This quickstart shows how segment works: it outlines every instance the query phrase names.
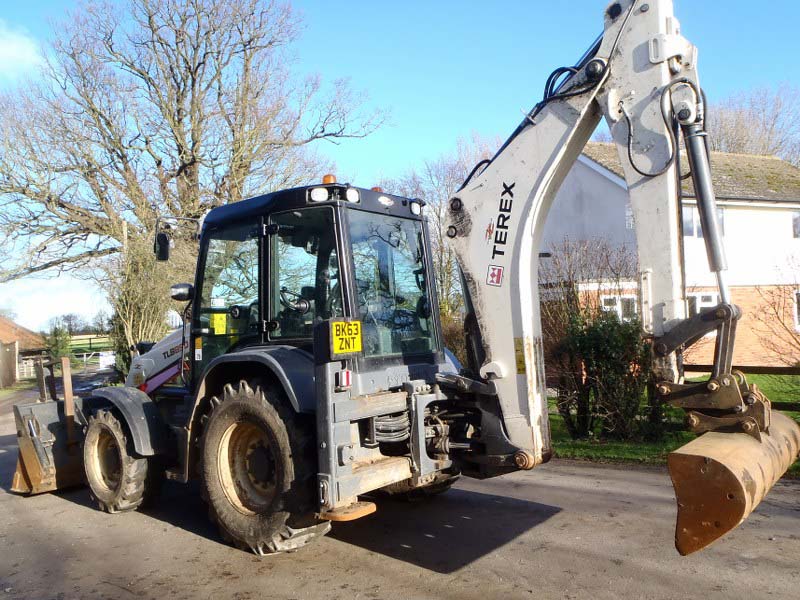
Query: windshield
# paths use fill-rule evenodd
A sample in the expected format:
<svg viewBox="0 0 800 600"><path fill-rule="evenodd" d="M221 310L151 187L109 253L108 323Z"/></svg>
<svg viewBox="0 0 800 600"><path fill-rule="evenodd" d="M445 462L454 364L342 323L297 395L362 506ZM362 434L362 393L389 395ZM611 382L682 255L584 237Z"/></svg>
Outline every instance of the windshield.
<svg viewBox="0 0 800 600"><path fill-rule="evenodd" d="M435 349L435 345L424 258L423 228L421 222L355 210L350 210L349 215L357 304L362 324L364 354L368 357L377 357L429 353Z"/></svg>

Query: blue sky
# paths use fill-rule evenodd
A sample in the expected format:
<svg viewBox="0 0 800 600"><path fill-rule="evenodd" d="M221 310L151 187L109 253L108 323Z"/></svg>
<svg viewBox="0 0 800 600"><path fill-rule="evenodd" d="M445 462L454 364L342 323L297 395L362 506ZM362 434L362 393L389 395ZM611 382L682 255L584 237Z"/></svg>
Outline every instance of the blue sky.
<svg viewBox="0 0 800 600"><path fill-rule="evenodd" d="M468 137L474 132L486 137L506 137L541 96L546 77L553 68L573 63L601 31L605 0L458 2L392 2L297 0L292 4L305 20L302 36L295 48L299 73L319 73L326 81L348 76L354 88L367 94L367 106L385 109L391 114L389 123L367 139L321 144L318 149L335 160L339 177L368 188L383 177L396 177L425 161L452 150L459 137ZM779 0L763 4L734 0L675 0L675 12L682 25L683 34L699 48L700 79L712 102L741 90L787 81L796 85L800 74L795 57L800 49L796 27L800 19L800 2ZM20 2L6 1L0 14L0 85L9 85L19 73L31 67L26 58L31 46L47 40L52 25L80 3L73 0L31 0ZM78 312L93 314L101 301L85 284L63 277L56 281L0 285L0 307L14 307L24 325L41 328L52 315L67 312L66 306L81 308ZM53 308L53 293L64 301Z"/></svg>

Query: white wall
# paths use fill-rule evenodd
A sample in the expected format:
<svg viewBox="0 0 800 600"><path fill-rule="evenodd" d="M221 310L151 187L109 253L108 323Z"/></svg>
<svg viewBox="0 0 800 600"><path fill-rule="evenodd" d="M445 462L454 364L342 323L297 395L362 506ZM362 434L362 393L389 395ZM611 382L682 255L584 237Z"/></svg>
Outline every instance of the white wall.
<svg viewBox="0 0 800 600"><path fill-rule="evenodd" d="M800 240L792 237L792 210L787 208L755 207L721 204L724 209L724 242L729 268L727 278L730 285L800 284ZM704 239L684 236L687 287L715 285L715 279L709 274Z"/></svg>
<svg viewBox="0 0 800 600"><path fill-rule="evenodd" d="M728 279L730 285L800 284L800 239L793 238L792 225L793 206L774 207L769 205L732 205L719 201L725 212L724 239L729 268ZM625 181L612 174L610 178L603 174L603 169L582 156L567 176L557 195L547 219L541 251L548 251L567 237L573 240L587 240L602 238L617 244L625 244L635 248L635 232L626 228L627 190L619 185ZM717 285L709 272L703 239L684 236L687 287ZM694 206L694 202L689 200L686 207Z"/></svg>
<svg viewBox="0 0 800 600"><path fill-rule="evenodd" d="M602 238L621 244L635 245L635 232L631 229L626 229L626 207L628 203L627 191L586 164L588 159L583 158L577 161L566 178L554 201L546 222L541 252L549 251L553 245L559 245L567 236L572 240L589 240L595 238Z"/></svg>

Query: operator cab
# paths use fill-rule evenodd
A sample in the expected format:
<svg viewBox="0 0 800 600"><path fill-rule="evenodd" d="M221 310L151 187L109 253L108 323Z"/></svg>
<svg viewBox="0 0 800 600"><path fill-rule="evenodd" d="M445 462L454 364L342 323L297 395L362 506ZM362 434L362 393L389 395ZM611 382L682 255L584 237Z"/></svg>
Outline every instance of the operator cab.
<svg viewBox="0 0 800 600"><path fill-rule="evenodd" d="M254 346L289 346L314 355L314 327L332 318L359 321L362 352L353 357L356 372L419 363L432 365L444 362L429 252L428 233L422 213L422 202L388 194L377 188L370 190L337 183L327 175L323 184L285 190L216 208L206 215L200 237L200 258L195 282L191 348L193 361L192 378L196 382L216 357Z"/></svg>

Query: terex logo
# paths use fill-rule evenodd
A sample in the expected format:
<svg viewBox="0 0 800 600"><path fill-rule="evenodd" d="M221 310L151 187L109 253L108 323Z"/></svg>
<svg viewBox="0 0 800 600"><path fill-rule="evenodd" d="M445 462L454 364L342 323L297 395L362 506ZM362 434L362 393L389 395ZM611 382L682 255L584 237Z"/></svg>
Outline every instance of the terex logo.
<svg viewBox="0 0 800 600"><path fill-rule="evenodd" d="M494 242L492 254L492 259L505 254L504 246L507 244L508 230L508 223L510 222L513 202L513 190L515 183L509 185L503 182L503 190L500 196L498 214L496 220L494 236Z"/></svg>

